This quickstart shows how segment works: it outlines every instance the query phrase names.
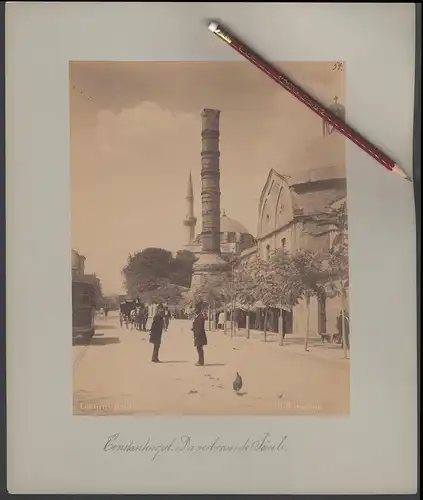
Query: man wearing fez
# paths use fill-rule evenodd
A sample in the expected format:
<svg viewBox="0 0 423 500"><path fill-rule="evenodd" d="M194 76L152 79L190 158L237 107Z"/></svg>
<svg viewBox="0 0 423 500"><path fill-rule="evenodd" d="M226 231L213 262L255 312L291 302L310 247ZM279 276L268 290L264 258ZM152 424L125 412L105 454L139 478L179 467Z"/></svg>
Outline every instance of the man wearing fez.
<svg viewBox="0 0 423 500"><path fill-rule="evenodd" d="M155 316L154 316L150 330L150 342L154 345L152 357L152 362L158 363L160 362L158 356L161 343L162 334L164 325L164 312L162 307L158 307Z"/></svg>
<svg viewBox="0 0 423 500"><path fill-rule="evenodd" d="M195 366L204 366L204 351L203 347L207 344L207 338L205 330L205 318L202 312L202 304L196 304L195 309L195 317L193 323L192 329L194 338L194 346L196 347L198 355L198 361Z"/></svg>

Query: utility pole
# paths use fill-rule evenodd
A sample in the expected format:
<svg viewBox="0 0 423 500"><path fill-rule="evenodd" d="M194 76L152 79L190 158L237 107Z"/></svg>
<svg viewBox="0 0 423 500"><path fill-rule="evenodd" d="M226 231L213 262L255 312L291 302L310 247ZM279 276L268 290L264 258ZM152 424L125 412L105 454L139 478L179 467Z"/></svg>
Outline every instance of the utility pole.
<svg viewBox="0 0 423 500"><path fill-rule="evenodd" d="M235 261L237 253L237 243L235 243L235 246L232 251L232 298L231 303L232 301L231 314L231 339L234 335L235 329L235 309L236 297L235 290L236 292L235 271Z"/></svg>
<svg viewBox="0 0 423 500"><path fill-rule="evenodd" d="M232 339L234 335L234 297L235 293L234 286L234 249L232 250L231 263L231 314L231 326L230 335Z"/></svg>

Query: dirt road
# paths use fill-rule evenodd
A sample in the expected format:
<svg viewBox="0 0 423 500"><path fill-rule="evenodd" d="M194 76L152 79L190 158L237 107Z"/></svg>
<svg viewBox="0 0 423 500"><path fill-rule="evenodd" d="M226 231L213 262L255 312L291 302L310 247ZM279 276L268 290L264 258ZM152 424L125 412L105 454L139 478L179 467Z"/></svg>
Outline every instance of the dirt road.
<svg viewBox="0 0 423 500"><path fill-rule="evenodd" d="M229 339L222 331L208 332L209 345L205 349L205 367L196 367L196 351L193 345L191 323L184 320L172 320L168 332L164 333L160 354L161 364L151 363L152 346L149 342L148 332L140 332L120 327L117 316L112 316L98 325L97 331L90 346L73 346L74 414L85 415L147 414L170 415L299 415L333 414L347 415L349 411L349 360L326 358L270 342L240 338ZM232 386L237 370L243 378L243 386L239 394L235 393Z"/></svg>

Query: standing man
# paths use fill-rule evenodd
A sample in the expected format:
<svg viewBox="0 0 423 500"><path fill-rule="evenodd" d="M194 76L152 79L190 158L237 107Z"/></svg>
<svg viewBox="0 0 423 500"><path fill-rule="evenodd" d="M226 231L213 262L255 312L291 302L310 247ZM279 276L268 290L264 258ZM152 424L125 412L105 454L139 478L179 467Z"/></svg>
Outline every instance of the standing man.
<svg viewBox="0 0 423 500"><path fill-rule="evenodd" d="M198 361L195 366L204 366L204 351L203 347L207 344L207 338L205 330L205 318L202 312L202 307L200 303L195 306L195 317L193 323L192 329L194 336L194 346L196 347L198 355Z"/></svg>
<svg viewBox="0 0 423 500"><path fill-rule="evenodd" d="M164 327L165 331L167 331L169 326L170 318L171 314L167 306L165 307L164 316Z"/></svg>
<svg viewBox="0 0 423 500"><path fill-rule="evenodd" d="M158 363L160 362L158 357L161 341L164 323L164 319L163 318L164 314L162 309L158 308L154 317L150 330L150 343L154 344L152 358L152 362Z"/></svg>
<svg viewBox="0 0 423 500"><path fill-rule="evenodd" d="M345 335L346 345L348 349L350 348L349 335L350 333L349 316L348 312L344 311L341 310L337 318L338 339L338 343L339 343L343 346L344 339L342 330L343 326L343 317L344 315L344 319Z"/></svg>
<svg viewBox="0 0 423 500"><path fill-rule="evenodd" d="M141 330L142 318L142 307L139 305L137 305L136 310L136 318L135 325L137 330L139 331Z"/></svg>

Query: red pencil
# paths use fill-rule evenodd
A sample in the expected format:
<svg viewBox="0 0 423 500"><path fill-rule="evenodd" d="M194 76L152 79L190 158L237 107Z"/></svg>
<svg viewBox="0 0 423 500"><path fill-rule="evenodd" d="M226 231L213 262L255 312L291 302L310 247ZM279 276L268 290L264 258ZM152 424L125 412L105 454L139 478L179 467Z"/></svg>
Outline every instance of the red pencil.
<svg viewBox="0 0 423 500"><path fill-rule="evenodd" d="M261 58L244 44L216 22L211 22L207 28L224 41L245 58L266 74L313 111L332 125L336 129L375 159L387 169L398 174L407 180L411 181L410 177L391 159L379 149L373 145L338 117L333 114L285 76L268 63Z"/></svg>

